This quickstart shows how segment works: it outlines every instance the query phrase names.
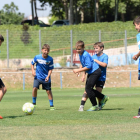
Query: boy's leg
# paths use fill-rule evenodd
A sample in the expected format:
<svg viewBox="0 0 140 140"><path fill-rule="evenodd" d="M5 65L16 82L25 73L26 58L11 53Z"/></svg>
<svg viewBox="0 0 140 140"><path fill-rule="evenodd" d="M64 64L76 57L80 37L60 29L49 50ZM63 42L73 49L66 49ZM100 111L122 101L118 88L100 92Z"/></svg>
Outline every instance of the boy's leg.
<svg viewBox="0 0 140 140"><path fill-rule="evenodd" d="M33 105L37 105L36 104L37 92L38 88L34 87L32 93L32 99Z"/></svg>
<svg viewBox="0 0 140 140"><path fill-rule="evenodd" d="M96 85L96 90L101 93L102 92L102 88L101 87L97 87ZM98 101L99 105L100 103L102 99L101 99L97 97Z"/></svg>
<svg viewBox="0 0 140 140"><path fill-rule="evenodd" d="M2 87L1 89L0 87L0 102L7 91L6 87Z"/></svg>
<svg viewBox="0 0 140 140"><path fill-rule="evenodd" d="M84 111L84 107L85 103L88 98L86 91L85 91L82 97L81 104L78 111Z"/></svg>
<svg viewBox="0 0 140 140"><path fill-rule="evenodd" d="M37 91L39 88L40 83L38 79L34 79L33 88L32 95L32 99L33 105L36 105L37 93Z"/></svg>
<svg viewBox="0 0 140 140"><path fill-rule="evenodd" d="M53 103L53 98L52 91L50 90L46 90L46 92L47 92L50 105L50 110L55 110Z"/></svg>
<svg viewBox="0 0 140 140"><path fill-rule="evenodd" d="M138 110L138 115L133 117L134 118L140 118L140 106Z"/></svg>

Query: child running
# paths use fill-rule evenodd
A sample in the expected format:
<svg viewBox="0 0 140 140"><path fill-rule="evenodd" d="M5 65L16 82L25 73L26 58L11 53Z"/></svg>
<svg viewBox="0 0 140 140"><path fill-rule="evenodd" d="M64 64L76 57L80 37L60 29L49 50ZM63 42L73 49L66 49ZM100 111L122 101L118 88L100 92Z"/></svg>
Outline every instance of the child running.
<svg viewBox="0 0 140 140"><path fill-rule="evenodd" d="M105 84L106 78L106 70L108 62L108 54L107 56L104 52L103 54L104 46L104 44L102 42L98 42L93 45L95 51L95 55L92 56L92 58L95 62L99 64L99 68L101 69L101 75L100 77L96 83L96 89L98 92L102 92L104 84ZM82 98L81 103L81 104L78 111L84 111L84 106L86 102L86 101L88 98L86 91L85 91ZM100 109L102 109L104 107L105 103L100 102L103 101L99 98L98 97L98 101ZM82 79L83 83L85 79L85 74L84 72ZM108 96L106 101L110 98Z"/></svg>
<svg viewBox="0 0 140 140"><path fill-rule="evenodd" d="M48 44L44 44L42 48L42 54L38 55L36 55L31 63L32 74L34 77L34 81L32 95L32 100L34 105L36 105L37 91L39 89L39 85L42 84L42 89L47 91L45 92L47 92L50 105L50 110L55 110L53 103L53 97L51 89L51 74L54 67L53 64L53 58L48 55L50 50L50 46ZM36 64L36 73L34 69L34 68L34 64Z"/></svg>
<svg viewBox="0 0 140 140"><path fill-rule="evenodd" d="M134 25L136 30L139 32L140 32L140 16L139 16L135 18L133 22ZM137 60L138 59L140 55L140 33L138 33L137 36L136 36L139 49L139 52L135 55L133 57L134 60ZM138 68L138 80L140 80L140 60L139 58ZM134 118L140 118L140 106L138 110L138 115L133 117Z"/></svg>
<svg viewBox="0 0 140 140"><path fill-rule="evenodd" d="M0 103L7 90L1 78L0 79ZM1 34L0 37L0 47L4 41L4 38ZM1 117L0 115L0 119L3 119L2 115Z"/></svg>
<svg viewBox="0 0 140 140"><path fill-rule="evenodd" d="M84 50L85 46L83 41L78 41L76 44L76 50L79 55L80 61L82 65L83 66L78 69L74 69L73 72L78 75L79 75L80 72L84 72L88 73L85 87L85 90L89 98L92 105L92 107L86 111L97 111L99 110L99 106L97 104L96 97L100 98L101 99L103 104L105 103L108 98L101 93L96 90L93 89L93 88L95 85L97 81L101 74L101 71L98 64L94 61L88 52Z"/></svg>

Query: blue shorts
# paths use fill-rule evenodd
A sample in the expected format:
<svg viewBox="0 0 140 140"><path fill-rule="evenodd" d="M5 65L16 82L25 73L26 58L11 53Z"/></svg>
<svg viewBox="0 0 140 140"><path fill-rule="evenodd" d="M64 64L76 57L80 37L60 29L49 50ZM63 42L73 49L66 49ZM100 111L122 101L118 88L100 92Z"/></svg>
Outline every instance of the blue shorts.
<svg viewBox="0 0 140 140"><path fill-rule="evenodd" d="M51 90L51 83L48 83L44 81L42 81L38 79L34 79L33 89L35 87L39 89L40 84L42 84L42 89L45 90Z"/></svg>

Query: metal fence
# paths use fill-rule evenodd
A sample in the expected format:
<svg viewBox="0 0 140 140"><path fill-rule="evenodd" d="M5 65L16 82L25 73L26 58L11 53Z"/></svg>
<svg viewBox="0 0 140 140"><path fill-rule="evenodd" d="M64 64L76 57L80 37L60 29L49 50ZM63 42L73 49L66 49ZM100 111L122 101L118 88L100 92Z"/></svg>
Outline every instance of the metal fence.
<svg viewBox="0 0 140 140"><path fill-rule="evenodd" d="M0 49L0 59L1 61L0 66L9 68L14 67L29 67L31 59L33 59L35 55L40 54L42 45L46 43L50 45L51 46L50 57L51 55L54 59L54 63L58 63L62 66L67 66L66 63L68 56L70 56L71 62L71 67L73 64L73 49L75 49L75 45L78 40L83 40L85 43L85 49L89 50L93 49L93 44L96 42L101 41L104 43L105 47L105 53L106 53L111 56L111 55L115 55L124 54L125 58L125 64L129 64L128 55L129 52L128 47L131 48L132 45L136 45L136 37L137 32L126 31L120 32L111 32L93 31L95 32L87 31L40 31L42 30L36 31L11 31L7 30L5 31L1 31L0 33L4 36L5 40L3 44ZM136 46L136 49L130 50L130 52L134 52L138 51L138 47Z"/></svg>
<svg viewBox="0 0 140 140"><path fill-rule="evenodd" d="M139 87L140 83L140 79L138 82L138 74L136 70L134 70L128 71L124 70L122 71L107 71L107 77L106 82L104 88L115 87L113 88L121 87L125 87L129 88L134 87ZM22 72L0 72L1 77L4 83L9 90L11 89L22 90L31 90L33 86L33 77L30 71ZM55 88L63 89L64 88L83 88L83 90L85 86L85 82L81 82L81 78L82 76L81 74L78 78L72 71L72 70L70 71L53 71L52 76L51 74L52 89Z"/></svg>

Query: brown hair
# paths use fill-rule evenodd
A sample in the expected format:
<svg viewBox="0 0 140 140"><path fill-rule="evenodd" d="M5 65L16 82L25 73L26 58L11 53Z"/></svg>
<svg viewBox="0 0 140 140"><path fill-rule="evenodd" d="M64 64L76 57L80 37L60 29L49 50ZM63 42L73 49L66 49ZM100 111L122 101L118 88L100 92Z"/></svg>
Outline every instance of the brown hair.
<svg viewBox="0 0 140 140"><path fill-rule="evenodd" d="M4 42L4 38L1 34L0 36L0 40L3 42Z"/></svg>
<svg viewBox="0 0 140 140"><path fill-rule="evenodd" d="M101 48L104 48L104 44L101 42L96 42L93 46L93 47L98 46Z"/></svg>
<svg viewBox="0 0 140 140"><path fill-rule="evenodd" d="M44 44L42 48L43 49L48 49L49 52L50 50L50 46L48 44Z"/></svg>
<svg viewBox="0 0 140 140"><path fill-rule="evenodd" d="M79 40L76 44L76 47L80 46L80 47L84 48L84 46L85 46L83 41Z"/></svg>
<svg viewBox="0 0 140 140"><path fill-rule="evenodd" d="M134 26L136 24L134 23L139 24L140 22L140 16L136 17L133 21Z"/></svg>

